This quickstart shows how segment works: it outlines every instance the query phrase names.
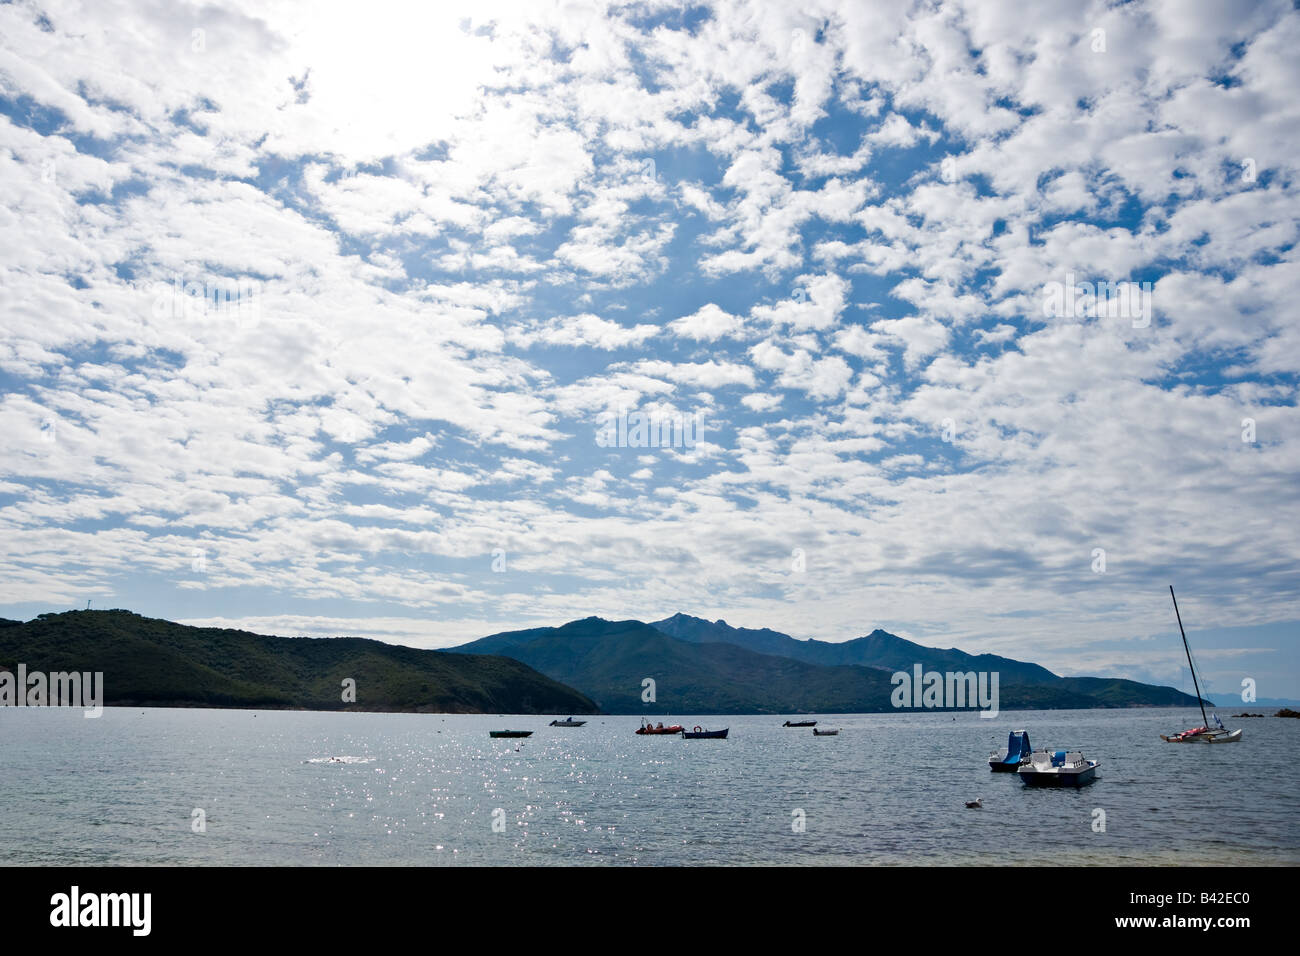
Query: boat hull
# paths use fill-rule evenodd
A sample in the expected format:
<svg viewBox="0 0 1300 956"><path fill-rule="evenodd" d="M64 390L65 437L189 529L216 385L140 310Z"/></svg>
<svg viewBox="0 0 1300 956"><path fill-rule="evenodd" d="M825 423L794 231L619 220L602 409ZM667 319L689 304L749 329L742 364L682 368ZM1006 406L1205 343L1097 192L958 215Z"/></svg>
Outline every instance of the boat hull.
<svg viewBox="0 0 1300 956"><path fill-rule="evenodd" d="M824 731L814 728L813 733L814 736L837 736L839 732L838 728Z"/></svg>
<svg viewBox="0 0 1300 956"><path fill-rule="evenodd" d="M1229 732L1225 732L1185 736L1175 735L1160 735L1161 739L1168 743L1204 743L1209 744L1238 742L1243 734L1241 728Z"/></svg>
<svg viewBox="0 0 1300 956"><path fill-rule="evenodd" d="M1074 788L1081 787L1093 782L1096 778L1097 765L1095 764L1079 770L1060 769L1050 770L1035 770L1030 764L1019 768L1019 776L1024 785L1039 787Z"/></svg>
<svg viewBox="0 0 1300 956"><path fill-rule="evenodd" d="M717 731L683 731L682 735L684 739L726 739L729 732L729 728L725 728Z"/></svg>
<svg viewBox="0 0 1300 956"><path fill-rule="evenodd" d="M515 731L508 730L504 731L489 731L490 738L522 738L531 736L534 731Z"/></svg>
<svg viewBox="0 0 1300 956"><path fill-rule="evenodd" d="M553 720L549 726L556 727L581 727L585 725L586 721L565 721Z"/></svg>
<svg viewBox="0 0 1300 956"><path fill-rule="evenodd" d="M999 772L1014 773L1018 771L1021 765L1019 762L1013 763L1009 763L999 760L994 761L990 761L990 768L992 772Z"/></svg>
<svg viewBox="0 0 1300 956"><path fill-rule="evenodd" d="M811 727L815 727L818 722L814 720L815 721L800 721L796 722L786 721L783 725L783 727L792 727L796 728Z"/></svg>
<svg viewBox="0 0 1300 956"><path fill-rule="evenodd" d="M676 735L684 732L685 728L679 725L675 725L671 727L659 728L653 728L645 727L639 728L634 732L639 735Z"/></svg>

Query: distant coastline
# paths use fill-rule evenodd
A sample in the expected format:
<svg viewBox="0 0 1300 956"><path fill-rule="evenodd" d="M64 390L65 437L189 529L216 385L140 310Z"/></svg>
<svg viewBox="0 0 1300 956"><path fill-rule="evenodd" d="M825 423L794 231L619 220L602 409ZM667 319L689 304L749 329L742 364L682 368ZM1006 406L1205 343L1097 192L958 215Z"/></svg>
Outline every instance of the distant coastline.
<svg viewBox="0 0 1300 956"><path fill-rule="evenodd" d="M697 714L858 714L931 711L958 714L979 707L987 718L1004 711L1196 706L1196 698L1175 689L1110 678L1065 678L1027 661L925 647L879 630L841 644L798 640L771 630L745 630L680 614L655 623L587 618L557 627L502 633L444 651L424 650L355 637L289 638L225 629L191 627L122 610L80 610L40 615L28 622L0 621L0 672L21 667L53 674L102 672L104 706L446 714L620 714L654 716Z"/></svg>

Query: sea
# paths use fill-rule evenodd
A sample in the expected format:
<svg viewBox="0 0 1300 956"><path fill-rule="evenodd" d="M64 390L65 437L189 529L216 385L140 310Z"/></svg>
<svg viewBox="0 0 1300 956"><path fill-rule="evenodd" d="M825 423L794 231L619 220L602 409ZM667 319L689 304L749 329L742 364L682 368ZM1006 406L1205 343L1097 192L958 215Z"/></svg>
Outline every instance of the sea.
<svg viewBox="0 0 1300 956"><path fill-rule="evenodd" d="M90 720L75 708L0 708L0 863L10 865L434 865L438 866L765 865L1295 865L1300 862L1298 719L1223 719L1244 731L1242 742L1218 746L1165 744L1157 736L1200 724L1199 715L1182 708L1006 712L991 720L972 713L917 712L863 715L799 715L841 732L824 738L782 725L784 716L661 716L656 719L731 731L726 740L685 740L677 736L636 736L636 716L594 716L581 728L549 728L552 716L341 713L112 707ZM1027 729L1035 748L1076 749L1101 763L1095 783L1077 790L1027 789L1014 774L991 774L987 759L1015 729ZM491 739L490 729L533 730L527 739Z"/></svg>

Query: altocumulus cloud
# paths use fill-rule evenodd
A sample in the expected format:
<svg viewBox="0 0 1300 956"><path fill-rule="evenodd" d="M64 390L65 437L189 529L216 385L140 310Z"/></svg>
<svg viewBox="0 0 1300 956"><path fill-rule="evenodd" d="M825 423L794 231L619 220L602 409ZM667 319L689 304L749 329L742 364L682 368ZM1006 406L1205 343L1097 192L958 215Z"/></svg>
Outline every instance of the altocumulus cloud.
<svg viewBox="0 0 1300 956"><path fill-rule="evenodd" d="M1175 648L1106 658L1103 643L1169 634L1162 585L1178 580L1202 627L1284 628L1300 619L1294 568L1300 466L1296 126L1300 17L1291 4L830 3L662 6L496 4L202 5L23 3L0 6L0 276L4 335L0 342L0 601L13 617L84 601L288 633L355 633L438 646L492 630L592 615L654 619L679 609L821 638L848 638L882 625L920 639L1028 657L1056 667L1161 675ZM1044 289L1070 281L1151 284L1150 324L1096 309L1085 317L1045 315ZM597 421L618 409L708 422L696 449L599 447ZM1225 687L1260 652L1210 663Z"/></svg>

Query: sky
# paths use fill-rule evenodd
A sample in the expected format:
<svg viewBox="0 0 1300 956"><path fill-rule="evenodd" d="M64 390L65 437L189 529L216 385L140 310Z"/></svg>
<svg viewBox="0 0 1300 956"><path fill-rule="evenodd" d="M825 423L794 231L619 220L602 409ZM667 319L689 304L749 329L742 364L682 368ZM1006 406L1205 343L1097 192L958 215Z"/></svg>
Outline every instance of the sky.
<svg viewBox="0 0 1300 956"><path fill-rule="evenodd" d="M1291 3L905 2L352 4L113 2L0 5L0 617L88 606L283 635L356 635L429 648L589 616L654 620L679 612L829 641L885 629L925 644L1034 660L1060 673L1131 677L1191 689L1168 588L1172 584L1209 690L1232 695L1248 677L1261 697L1300 697L1299 307L1300 14Z"/></svg>

